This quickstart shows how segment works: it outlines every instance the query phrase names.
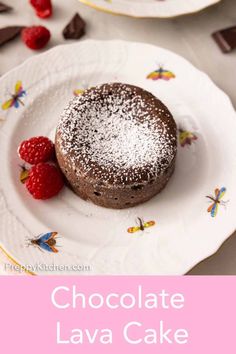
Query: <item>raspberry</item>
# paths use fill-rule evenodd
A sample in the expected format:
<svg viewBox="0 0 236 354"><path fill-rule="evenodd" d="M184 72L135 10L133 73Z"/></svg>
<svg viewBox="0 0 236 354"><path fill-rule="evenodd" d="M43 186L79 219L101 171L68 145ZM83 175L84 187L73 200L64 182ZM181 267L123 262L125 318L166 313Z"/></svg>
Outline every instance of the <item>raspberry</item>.
<svg viewBox="0 0 236 354"><path fill-rule="evenodd" d="M49 31L46 27L42 26L33 26L31 27L27 27L22 30L21 35L23 41L30 49L37 50L42 49L48 42L50 40L50 36L51 36Z"/></svg>
<svg viewBox="0 0 236 354"><path fill-rule="evenodd" d="M51 160L54 158L55 154L54 144L46 137L41 136L37 137L34 137L28 140L23 141L20 146L18 152L20 157L26 162L33 165L42 162L46 162Z"/></svg>
<svg viewBox="0 0 236 354"><path fill-rule="evenodd" d="M37 16L41 18L47 18L51 16L52 14L52 5L51 0L30 0L31 5L35 8Z"/></svg>
<svg viewBox="0 0 236 354"><path fill-rule="evenodd" d="M39 163L31 168L29 173L29 177L25 183L28 190L35 199L39 199L44 200L51 198L55 196L60 192L64 185L63 177L61 173L58 168L54 165L47 163Z"/></svg>

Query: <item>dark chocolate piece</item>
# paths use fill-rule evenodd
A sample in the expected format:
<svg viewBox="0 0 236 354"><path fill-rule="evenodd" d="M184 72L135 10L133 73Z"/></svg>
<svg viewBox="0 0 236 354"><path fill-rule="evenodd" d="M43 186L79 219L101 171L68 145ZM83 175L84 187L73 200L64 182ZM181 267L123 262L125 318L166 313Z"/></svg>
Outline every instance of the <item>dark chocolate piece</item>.
<svg viewBox="0 0 236 354"><path fill-rule="evenodd" d="M24 27L22 26L8 26L10 27L5 27L0 29L0 46L4 45L4 44L18 36L21 32Z"/></svg>
<svg viewBox="0 0 236 354"><path fill-rule="evenodd" d="M0 13L4 12L8 12L8 11L12 10L12 7L9 6L1 2L0 3Z"/></svg>
<svg viewBox="0 0 236 354"><path fill-rule="evenodd" d="M234 26L229 28L221 30L220 30L212 34L213 37L220 48L224 53L228 53L232 51L234 49L236 49L236 26Z"/></svg>
<svg viewBox="0 0 236 354"><path fill-rule="evenodd" d="M85 33L85 29L86 25L85 21L82 19L78 13L77 12L74 16L64 29L63 31L63 35L65 39L78 39L82 37Z"/></svg>

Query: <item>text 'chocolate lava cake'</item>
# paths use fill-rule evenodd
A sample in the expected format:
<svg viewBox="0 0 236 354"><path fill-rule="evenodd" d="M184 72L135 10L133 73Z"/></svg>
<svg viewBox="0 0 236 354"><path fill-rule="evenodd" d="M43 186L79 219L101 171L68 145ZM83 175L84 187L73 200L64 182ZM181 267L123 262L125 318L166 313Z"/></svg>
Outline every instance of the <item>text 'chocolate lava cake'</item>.
<svg viewBox="0 0 236 354"><path fill-rule="evenodd" d="M164 104L150 93L138 87L117 83L113 83L91 88L72 100L62 115L56 133L56 151L58 162L65 176L72 188L81 198L90 200L96 204L106 207L119 209L133 206L146 201L161 191L166 185L174 170L177 148L177 131L175 122L171 114Z"/></svg>

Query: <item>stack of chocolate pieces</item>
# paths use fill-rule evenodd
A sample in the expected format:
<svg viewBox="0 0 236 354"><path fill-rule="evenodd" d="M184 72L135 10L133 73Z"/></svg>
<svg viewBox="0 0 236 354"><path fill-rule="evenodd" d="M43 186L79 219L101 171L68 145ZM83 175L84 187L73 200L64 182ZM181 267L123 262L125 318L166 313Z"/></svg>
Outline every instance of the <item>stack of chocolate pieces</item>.
<svg viewBox="0 0 236 354"><path fill-rule="evenodd" d="M22 26L6 26L8 27L1 28L0 31L0 46L1 46L20 35L21 32L24 27ZM12 10L12 7L9 6L2 2L0 2L0 13L2 13L7 12Z"/></svg>

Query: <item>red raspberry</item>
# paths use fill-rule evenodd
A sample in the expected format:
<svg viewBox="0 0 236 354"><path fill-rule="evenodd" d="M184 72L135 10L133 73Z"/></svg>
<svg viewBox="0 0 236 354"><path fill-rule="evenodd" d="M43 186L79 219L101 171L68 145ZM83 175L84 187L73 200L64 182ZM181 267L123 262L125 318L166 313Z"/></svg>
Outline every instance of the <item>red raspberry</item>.
<svg viewBox="0 0 236 354"><path fill-rule="evenodd" d="M33 26L31 27L27 27L22 30L21 35L23 41L30 49L37 50L42 49L48 42L50 40L50 36L51 36L49 31L46 27L42 26Z"/></svg>
<svg viewBox="0 0 236 354"><path fill-rule="evenodd" d="M31 5L35 8L37 16L41 18L47 18L51 16L52 14L52 5L51 0L30 0Z"/></svg>
<svg viewBox="0 0 236 354"><path fill-rule="evenodd" d="M29 173L29 177L25 183L28 190L35 199L39 199L44 200L51 198L55 196L60 192L64 185L63 177L61 173L58 168L54 165L47 163L39 163L31 168Z"/></svg>
<svg viewBox="0 0 236 354"><path fill-rule="evenodd" d="M23 141L20 146L18 152L21 159L28 163L33 165L42 162L46 162L54 159L55 154L55 150L54 145L51 140L50 140L46 137L40 136L38 137L34 137L28 140Z"/></svg>

